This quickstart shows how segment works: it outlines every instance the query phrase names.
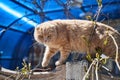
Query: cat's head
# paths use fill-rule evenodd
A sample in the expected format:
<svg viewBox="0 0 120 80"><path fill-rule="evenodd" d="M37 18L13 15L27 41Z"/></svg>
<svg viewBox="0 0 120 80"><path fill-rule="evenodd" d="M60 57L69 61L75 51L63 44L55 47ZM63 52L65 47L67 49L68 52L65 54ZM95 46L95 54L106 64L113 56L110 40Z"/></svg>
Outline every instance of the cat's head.
<svg viewBox="0 0 120 80"><path fill-rule="evenodd" d="M35 28L34 35L35 40L38 42L49 45L49 44L53 44L51 43L55 41L57 37L56 26L47 22L46 22L44 23L43 23L39 25Z"/></svg>

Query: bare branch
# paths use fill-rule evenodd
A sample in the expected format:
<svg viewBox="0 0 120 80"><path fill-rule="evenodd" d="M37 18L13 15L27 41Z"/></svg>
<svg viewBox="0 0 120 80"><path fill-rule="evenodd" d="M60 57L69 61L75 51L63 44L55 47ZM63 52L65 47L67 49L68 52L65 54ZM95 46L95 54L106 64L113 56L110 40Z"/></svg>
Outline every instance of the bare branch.
<svg viewBox="0 0 120 80"><path fill-rule="evenodd" d="M95 64L96 60L97 59L94 59L88 69L82 80L86 80L87 76L88 76L91 69L94 64Z"/></svg>
<svg viewBox="0 0 120 80"><path fill-rule="evenodd" d="M99 62L97 58L96 60L96 68L95 68L96 80L98 80L98 66Z"/></svg>
<svg viewBox="0 0 120 80"><path fill-rule="evenodd" d="M110 34L108 34L112 39L115 45L116 49L116 54L115 61L118 68L120 71L120 66L118 62L118 51L119 49L116 41L114 37Z"/></svg>

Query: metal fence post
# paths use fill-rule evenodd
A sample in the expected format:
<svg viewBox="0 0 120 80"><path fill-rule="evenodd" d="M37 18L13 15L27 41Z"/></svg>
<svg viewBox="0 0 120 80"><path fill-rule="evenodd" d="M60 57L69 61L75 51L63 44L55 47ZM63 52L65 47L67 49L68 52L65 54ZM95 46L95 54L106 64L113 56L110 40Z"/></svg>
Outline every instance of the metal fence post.
<svg viewBox="0 0 120 80"><path fill-rule="evenodd" d="M66 65L66 80L82 80L83 77L85 73L85 68L88 68L88 62L84 60L76 62L67 62Z"/></svg>

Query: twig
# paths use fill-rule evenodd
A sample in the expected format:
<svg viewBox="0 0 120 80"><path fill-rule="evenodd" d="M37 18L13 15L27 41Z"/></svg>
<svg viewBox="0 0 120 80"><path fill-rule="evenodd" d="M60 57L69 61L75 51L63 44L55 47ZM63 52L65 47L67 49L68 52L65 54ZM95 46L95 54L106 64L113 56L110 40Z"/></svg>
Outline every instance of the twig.
<svg viewBox="0 0 120 80"><path fill-rule="evenodd" d="M89 43L93 38L93 36L95 32L95 30L97 27L96 22L97 22L100 15L100 13L102 8L102 4L100 7L99 5L98 11L95 16L96 16L96 18L94 22L93 30L91 32L90 38L89 39Z"/></svg>
<svg viewBox="0 0 120 80"><path fill-rule="evenodd" d="M95 73L94 68L96 67L92 66L92 71L90 72L92 72L91 76L91 80L95 80Z"/></svg>
<svg viewBox="0 0 120 80"><path fill-rule="evenodd" d="M86 78L88 75L92 67L96 60L94 59L88 69L82 80L86 80Z"/></svg>
<svg viewBox="0 0 120 80"><path fill-rule="evenodd" d="M96 20L97 22L99 17L102 7L103 6L99 6L96 18L95 22Z"/></svg>
<svg viewBox="0 0 120 80"><path fill-rule="evenodd" d="M18 72L15 79L16 80L20 79L20 78L22 74L19 73L21 72Z"/></svg>
<svg viewBox="0 0 120 80"><path fill-rule="evenodd" d="M9 80L10 78L15 76L15 74L11 75L5 78L5 80Z"/></svg>
<svg viewBox="0 0 120 80"><path fill-rule="evenodd" d="M110 34L108 34L112 39L115 45L116 49L116 54L115 61L117 66L120 72L120 66L118 62L118 51L119 49L116 41L114 37Z"/></svg>
<svg viewBox="0 0 120 80"><path fill-rule="evenodd" d="M99 61L100 60L96 59L96 68L95 68L96 80L98 80L98 67Z"/></svg>

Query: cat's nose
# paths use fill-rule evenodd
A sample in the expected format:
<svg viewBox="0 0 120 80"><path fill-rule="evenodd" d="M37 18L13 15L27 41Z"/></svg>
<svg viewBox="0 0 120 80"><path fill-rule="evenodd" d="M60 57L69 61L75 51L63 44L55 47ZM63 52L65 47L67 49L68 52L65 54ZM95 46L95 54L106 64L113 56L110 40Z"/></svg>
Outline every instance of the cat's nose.
<svg viewBox="0 0 120 80"><path fill-rule="evenodd" d="M48 40L46 37L44 40L45 44Z"/></svg>

